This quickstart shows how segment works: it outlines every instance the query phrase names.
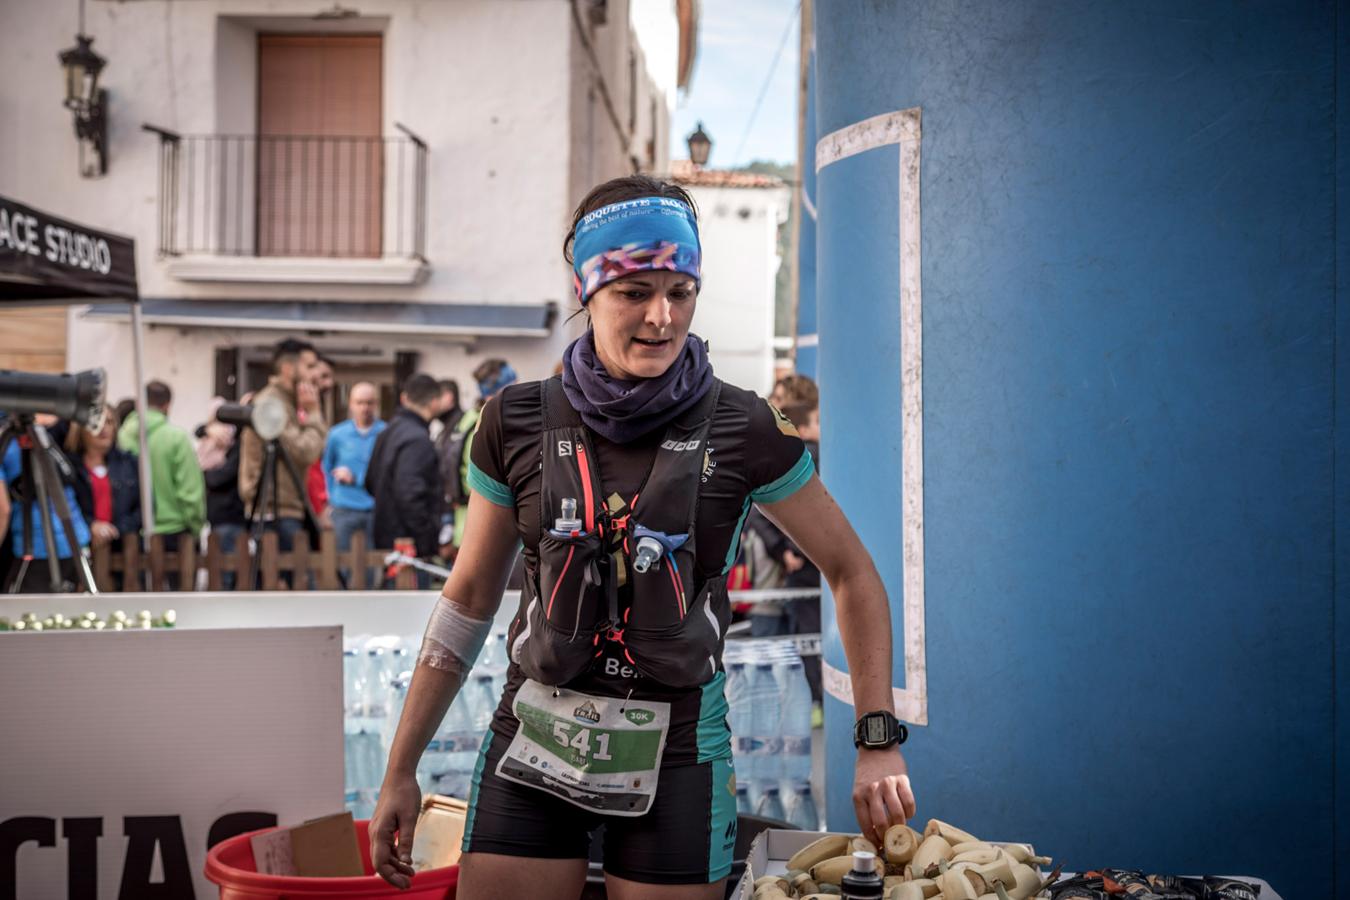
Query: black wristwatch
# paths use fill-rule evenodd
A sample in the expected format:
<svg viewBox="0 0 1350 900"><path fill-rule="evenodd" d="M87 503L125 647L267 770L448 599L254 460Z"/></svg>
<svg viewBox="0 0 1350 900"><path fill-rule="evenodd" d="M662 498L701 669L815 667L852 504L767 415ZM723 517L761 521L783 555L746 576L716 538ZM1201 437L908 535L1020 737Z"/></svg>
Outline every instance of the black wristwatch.
<svg viewBox="0 0 1350 900"><path fill-rule="evenodd" d="M873 750L883 749L905 743L908 735L907 727L890 712L882 710L867 713L857 720L854 731L854 741L855 747Z"/></svg>

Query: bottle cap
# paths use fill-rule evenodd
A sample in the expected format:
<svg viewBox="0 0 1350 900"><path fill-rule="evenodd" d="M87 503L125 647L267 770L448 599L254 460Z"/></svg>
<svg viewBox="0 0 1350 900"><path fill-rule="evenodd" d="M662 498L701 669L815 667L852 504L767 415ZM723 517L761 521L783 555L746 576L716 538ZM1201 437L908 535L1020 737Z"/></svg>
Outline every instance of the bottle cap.
<svg viewBox="0 0 1350 900"><path fill-rule="evenodd" d="M853 871L860 873L871 873L875 872L876 855L867 851L854 851L852 855L853 857Z"/></svg>

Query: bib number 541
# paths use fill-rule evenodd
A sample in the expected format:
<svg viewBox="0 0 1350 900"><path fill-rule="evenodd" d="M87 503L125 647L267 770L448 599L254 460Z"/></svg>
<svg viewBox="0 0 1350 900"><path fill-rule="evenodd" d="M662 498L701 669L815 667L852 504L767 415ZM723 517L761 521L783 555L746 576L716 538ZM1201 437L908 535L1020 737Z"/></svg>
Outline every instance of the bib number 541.
<svg viewBox="0 0 1350 900"><path fill-rule="evenodd" d="M556 719L553 724L553 738L561 747L573 749L583 758L589 757L602 761L612 760L609 750L610 735L604 731L594 735L598 748L592 754L591 729L583 727L578 729L575 735L569 735L568 724Z"/></svg>

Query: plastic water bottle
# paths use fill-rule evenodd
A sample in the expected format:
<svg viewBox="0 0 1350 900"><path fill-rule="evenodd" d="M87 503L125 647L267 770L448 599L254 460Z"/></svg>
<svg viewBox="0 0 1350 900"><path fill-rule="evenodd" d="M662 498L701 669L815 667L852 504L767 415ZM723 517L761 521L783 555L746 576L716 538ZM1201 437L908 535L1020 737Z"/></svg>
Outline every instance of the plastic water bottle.
<svg viewBox="0 0 1350 900"><path fill-rule="evenodd" d="M754 778L759 781L775 783L783 776L780 758L781 742L781 716L779 687L773 671L773 664L766 660L757 661L749 674L749 703L753 743L750 752L754 758L751 764Z"/></svg>
<svg viewBox="0 0 1350 900"><path fill-rule="evenodd" d="M355 818L369 818L373 814L383 773L383 764L379 735L370 730L363 729L353 734L347 735L344 743L346 770L349 784L345 791L347 807Z"/></svg>
<svg viewBox="0 0 1350 900"><path fill-rule="evenodd" d="M410 676L414 666L412 655L407 646L400 641L398 645L386 651L386 659L385 668L388 673L390 682L405 674Z"/></svg>
<svg viewBox="0 0 1350 900"><path fill-rule="evenodd" d="M782 821L786 821L786 815L780 797L779 786L775 783L769 783L763 789L762 794L756 809L755 814L761 817Z"/></svg>
<svg viewBox="0 0 1350 900"><path fill-rule="evenodd" d="M803 830L814 831L819 829L819 814L813 798L809 781L800 779L794 781L786 809L786 821Z"/></svg>
<svg viewBox="0 0 1350 900"><path fill-rule="evenodd" d="M377 730L381 728L388 714L390 695L389 687L391 679L386 663L387 657L386 650L381 647L373 647L367 651L367 663L363 688L364 711L367 718L377 720L374 724Z"/></svg>
<svg viewBox="0 0 1350 900"><path fill-rule="evenodd" d="M362 668L364 661L356 648L344 649L343 658L344 696L344 733L350 734L358 732L364 715L364 674Z"/></svg>
<svg viewBox="0 0 1350 900"><path fill-rule="evenodd" d="M811 693L802 662L799 657L787 662L782 669L781 731L782 737L782 778L792 781L809 780L811 773Z"/></svg>
<svg viewBox="0 0 1350 900"><path fill-rule="evenodd" d="M473 725L479 704L471 683L454 698L441 727L424 757L428 761L430 789L438 793L467 800L481 736Z"/></svg>
<svg viewBox="0 0 1350 900"><path fill-rule="evenodd" d="M726 693L729 709L729 723L733 738L733 757L737 780L748 787L756 777L754 757L750 751L753 743L753 725L749 700L748 681L745 663L737 661L730 664L727 669Z"/></svg>
<svg viewBox="0 0 1350 900"><path fill-rule="evenodd" d="M348 732L344 736L344 807L355 816L358 810L360 784L363 779L360 774L359 747L359 733Z"/></svg>
<svg viewBox="0 0 1350 900"><path fill-rule="evenodd" d="M750 800L748 784L742 783L738 781L736 788L736 801L738 814L753 814L753 808Z"/></svg>
<svg viewBox="0 0 1350 900"><path fill-rule="evenodd" d="M482 735L489 729L498 704L499 696L494 693L494 679L491 673L481 671L472 676L472 685L471 726L481 742Z"/></svg>
<svg viewBox="0 0 1350 900"><path fill-rule="evenodd" d="M489 672L494 673L500 669L504 671L508 663L506 643L507 633L503 630L497 630L492 633L485 644L484 650L479 665Z"/></svg>

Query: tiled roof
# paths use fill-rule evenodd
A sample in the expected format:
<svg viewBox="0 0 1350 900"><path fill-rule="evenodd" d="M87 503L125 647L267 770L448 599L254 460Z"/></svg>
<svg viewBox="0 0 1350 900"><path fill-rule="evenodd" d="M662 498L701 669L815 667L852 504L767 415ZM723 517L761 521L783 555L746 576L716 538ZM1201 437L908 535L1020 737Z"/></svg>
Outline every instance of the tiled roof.
<svg viewBox="0 0 1350 900"><path fill-rule="evenodd" d="M699 168L687 160L674 160L671 164L671 179L676 183L689 186L708 187L772 189L786 187L786 182L776 176L744 172Z"/></svg>

